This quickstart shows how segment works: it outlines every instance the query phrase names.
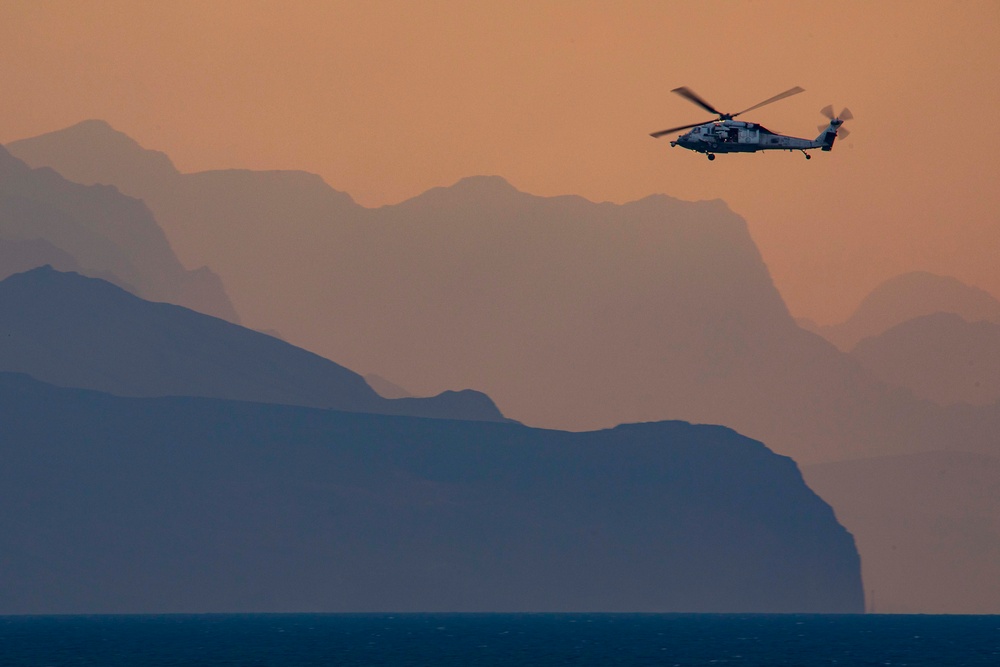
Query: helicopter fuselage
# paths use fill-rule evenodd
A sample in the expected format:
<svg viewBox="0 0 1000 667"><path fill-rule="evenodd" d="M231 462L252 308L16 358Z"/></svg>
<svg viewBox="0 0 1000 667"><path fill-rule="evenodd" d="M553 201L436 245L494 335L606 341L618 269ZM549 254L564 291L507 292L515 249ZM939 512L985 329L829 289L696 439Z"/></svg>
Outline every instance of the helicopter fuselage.
<svg viewBox="0 0 1000 667"><path fill-rule="evenodd" d="M848 133L845 127L841 132L843 122L854 117L845 107L839 115L834 115L832 104L820 111L830 121L828 125L820 127L821 135L812 140L775 133L758 124L735 120L735 117L805 91L800 87L794 87L737 113L725 113L721 112L687 87L680 87L671 91L709 112L717 114L718 118L708 122L683 125L651 133L651 137L658 138L683 130L689 130L669 143L671 145L706 154L709 160L714 160L717 153L748 153L769 150L801 151L808 160L811 156L805 151L819 148L823 151L830 151L840 131L845 138Z"/></svg>
<svg viewBox="0 0 1000 667"><path fill-rule="evenodd" d="M699 125L670 142L671 146L676 146L706 154L744 152L753 152L767 150L807 150L819 148L825 150L830 150L825 141L823 134L815 140L799 138L775 133L756 123L733 120L719 120Z"/></svg>

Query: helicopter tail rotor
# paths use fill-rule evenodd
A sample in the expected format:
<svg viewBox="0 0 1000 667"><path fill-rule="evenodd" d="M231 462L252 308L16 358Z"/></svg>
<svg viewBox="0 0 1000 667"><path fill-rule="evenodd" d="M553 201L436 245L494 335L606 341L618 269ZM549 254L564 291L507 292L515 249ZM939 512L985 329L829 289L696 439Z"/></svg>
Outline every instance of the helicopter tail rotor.
<svg viewBox="0 0 1000 667"><path fill-rule="evenodd" d="M819 111L820 113L831 121L836 121L843 122L854 118L853 114L846 106L838 115L834 115L832 105L828 105Z"/></svg>
<svg viewBox="0 0 1000 667"><path fill-rule="evenodd" d="M821 110L821 114L830 120L829 124L817 126L821 134L816 138L822 145L822 151L831 151L834 140L838 137L842 139L847 138L850 134L849 130L842 126L845 121L853 119L854 117L851 111L845 107L838 115L834 115L832 105L828 105Z"/></svg>

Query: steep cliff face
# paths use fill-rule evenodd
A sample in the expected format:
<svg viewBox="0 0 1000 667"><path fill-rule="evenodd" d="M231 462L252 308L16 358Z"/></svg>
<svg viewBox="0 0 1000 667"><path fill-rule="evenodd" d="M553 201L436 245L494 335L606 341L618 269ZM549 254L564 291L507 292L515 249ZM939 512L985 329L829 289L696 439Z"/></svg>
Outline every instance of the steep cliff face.
<svg viewBox="0 0 1000 667"><path fill-rule="evenodd" d="M31 169L0 146L0 240L10 243L46 243L54 249L50 254L61 267L70 268L63 255L71 256L79 269L89 275L109 279L145 298L181 304L233 321L239 321L217 275L205 268L190 272L182 266L150 211L141 201L123 195L114 187L103 185L86 186L68 180L49 168ZM31 267L19 266L5 274Z"/></svg>
<svg viewBox="0 0 1000 667"><path fill-rule="evenodd" d="M965 452L927 452L923 453L821 464L802 468L808 484L836 508L837 516L856 538L861 551L865 586L874 599L875 611L885 613L1000 614L1000 458Z"/></svg>
<svg viewBox="0 0 1000 667"><path fill-rule="evenodd" d="M19 375L0 374L0 507L1 613L241 611L548 611L860 612L863 606L858 557L851 537L836 521L830 508L805 486L793 462L728 429L673 422L638 425L580 434L530 429L519 425L416 419L191 398L128 399L82 390L58 389Z"/></svg>

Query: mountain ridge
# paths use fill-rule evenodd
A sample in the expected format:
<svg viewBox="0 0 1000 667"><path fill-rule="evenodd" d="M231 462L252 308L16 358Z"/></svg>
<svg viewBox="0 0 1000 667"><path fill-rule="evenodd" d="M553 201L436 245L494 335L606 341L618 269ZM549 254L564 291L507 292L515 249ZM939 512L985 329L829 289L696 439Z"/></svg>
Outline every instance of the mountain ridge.
<svg viewBox="0 0 1000 667"><path fill-rule="evenodd" d="M0 470L0 503L20 511L0 513L0 613L54 613L663 611L860 612L863 606L859 564L852 537L837 523L831 509L804 484L795 463L728 429L669 422L579 434L533 429L516 424L421 419L201 398L122 398L88 390L56 388L25 376L0 373L0 444L6 459Z"/></svg>
<svg viewBox="0 0 1000 667"><path fill-rule="evenodd" d="M391 414L407 414L439 418L506 420L490 399L479 392L466 390L429 398L383 399L359 375L334 362L270 336L172 304L148 302L108 282L43 266L0 281L0 333L5 337L0 352L0 370L22 372L55 385L99 390L122 396L200 396Z"/></svg>

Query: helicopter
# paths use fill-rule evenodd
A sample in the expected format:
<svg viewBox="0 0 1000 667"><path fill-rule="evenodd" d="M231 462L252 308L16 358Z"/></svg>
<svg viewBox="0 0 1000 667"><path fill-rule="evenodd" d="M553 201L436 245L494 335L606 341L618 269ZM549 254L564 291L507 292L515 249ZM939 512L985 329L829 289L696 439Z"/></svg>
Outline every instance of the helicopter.
<svg viewBox="0 0 1000 667"><path fill-rule="evenodd" d="M737 116L805 91L800 87L794 87L737 113L722 113L687 87L679 87L670 91L718 116L717 120L686 125L651 133L650 137L657 138L683 130L691 129L670 142L671 147L677 146L705 154L710 161L715 159L717 153L749 153L767 150L801 151L807 160L812 156L805 151L819 148L823 151L830 151L837 137L847 138L849 131L841 125L854 117L846 107L838 115L834 115L832 105L822 108L821 113L830 120L828 124L819 126L820 135L812 140L789 136L774 132L757 123L734 120Z"/></svg>

